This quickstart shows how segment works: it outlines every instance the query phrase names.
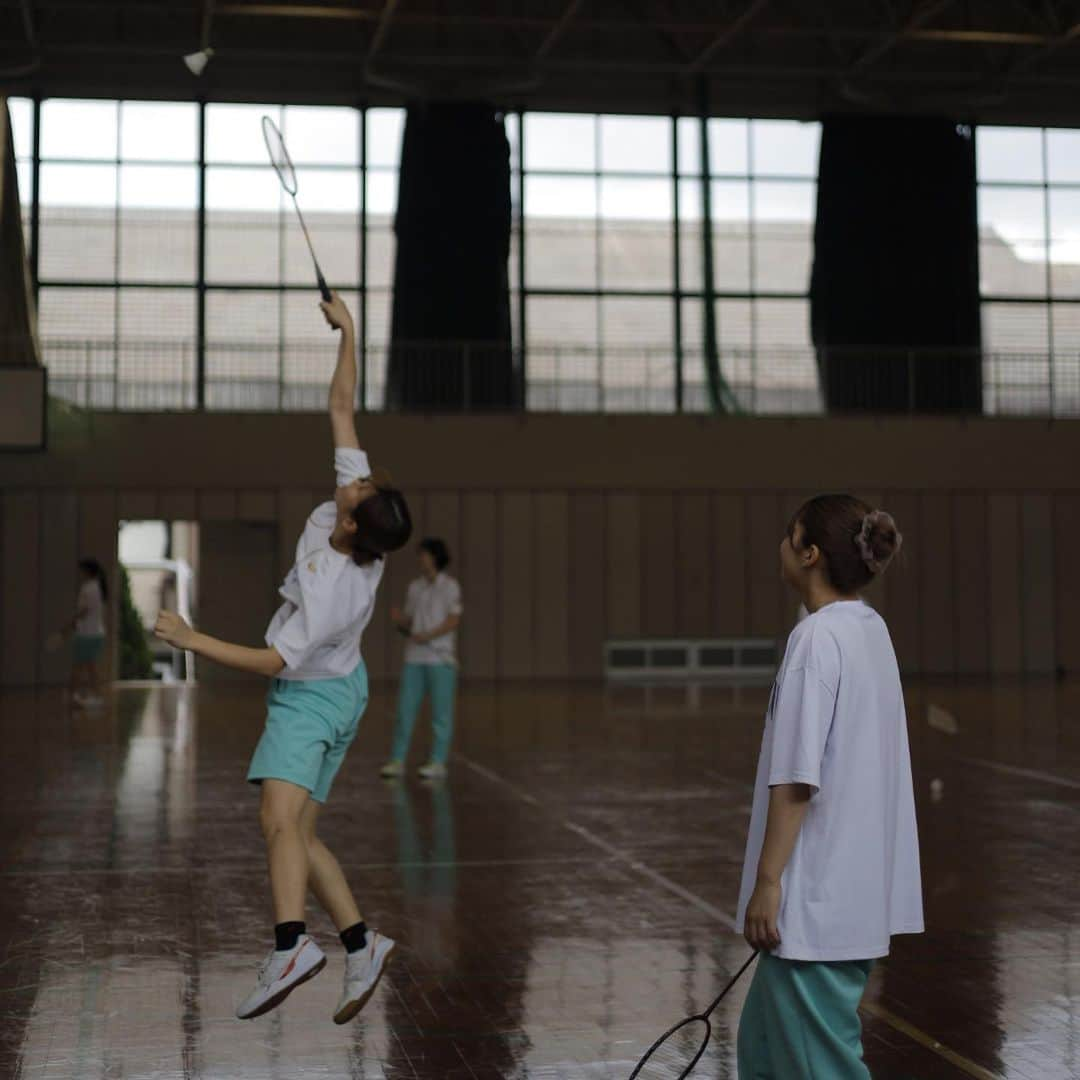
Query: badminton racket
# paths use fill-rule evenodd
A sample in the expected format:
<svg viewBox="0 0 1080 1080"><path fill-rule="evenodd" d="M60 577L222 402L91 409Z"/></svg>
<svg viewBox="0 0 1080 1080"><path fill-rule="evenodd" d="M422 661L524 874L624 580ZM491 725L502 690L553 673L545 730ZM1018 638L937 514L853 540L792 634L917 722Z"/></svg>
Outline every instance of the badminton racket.
<svg viewBox="0 0 1080 1080"><path fill-rule="evenodd" d="M295 168L289 155L281 132L270 117L263 115L262 120L262 128L264 139L271 162L284 190L290 195L314 264L319 289L324 301L331 302L332 296L318 262L297 198L298 183Z"/></svg>
<svg viewBox="0 0 1080 1080"><path fill-rule="evenodd" d="M704 1053L711 1037L710 1015L752 963L759 953L756 949L704 1012L684 1018L661 1035L644 1054L631 1074L628 1080L683 1080L688 1077Z"/></svg>

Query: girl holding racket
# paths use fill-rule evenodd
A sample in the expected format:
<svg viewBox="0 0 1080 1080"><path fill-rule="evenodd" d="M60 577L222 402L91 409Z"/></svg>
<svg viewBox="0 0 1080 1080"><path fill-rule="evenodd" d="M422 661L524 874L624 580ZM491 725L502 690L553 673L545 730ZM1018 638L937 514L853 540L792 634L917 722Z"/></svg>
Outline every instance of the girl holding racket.
<svg viewBox="0 0 1080 1080"><path fill-rule="evenodd" d="M885 570L903 540L891 516L849 495L821 495L809 501L794 514L779 551L783 578L799 595L809 615L791 633L768 710L758 768L736 925L761 956L741 1016L738 1039L738 1074L746 1080L828 1077L832 1080L860 1080L870 1075L863 1061L858 1007L873 960L888 954L891 935L923 931L920 867L905 709L897 661L885 622L858 594Z"/></svg>
<svg viewBox="0 0 1080 1080"><path fill-rule="evenodd" d="M387 553L405 545L412 528L403 494L373 479L366 454L359 447L353 414L356 383L355 343L352 319L344 303L335 295L320 305L329 324L340 333L337 363L330 387L329 404L337 485L333 499L314 508L296 547L296 561L279 590L284 601L267 628L265 648L245 648L197 632L175 613L161 612L155 630L158 637L216 662L271 678L266 725L251 762L248 780L261 786L260 818L267 848L275 920L273 949L259 967L256 986L236 1010L241 1020L256 1017L279 1005L293 989L322 970L327 958L305 931L305 895L309 887L336 925L346 952L345 987L333 1018L340 1025L357 1014L373 992L395 943L367 928L336 858L317 836L317 819L368 701L368 681L358 642L372 615Z"/></svg>

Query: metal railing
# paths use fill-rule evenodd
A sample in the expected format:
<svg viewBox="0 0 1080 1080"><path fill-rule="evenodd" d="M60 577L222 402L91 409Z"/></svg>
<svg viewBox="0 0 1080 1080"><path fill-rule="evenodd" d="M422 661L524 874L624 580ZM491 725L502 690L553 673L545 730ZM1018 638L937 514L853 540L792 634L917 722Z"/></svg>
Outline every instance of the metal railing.
<svg viewBox="0 0 1080 1080"><path fill-rule="evenodd" d="M1014 351L764 348L721 348L718 364L725 411L755 415L806 416L853 411L1080 417L1080 351L1054 354ZM488 344L419 344L405 348L371 344L365 349L359 406L368 411L504 411L613 413L714 412L703 356L699 351L685 350L680 363L670 347L603 348L531 343L527 351ZM52 396L91 410L194 410L198 404L198 359L194 341L125 341L48 338L42 346ZM289 341L260 344L245 342L207 343L203 376L203 407L219 411L321 411L334 358L324 341Z"/></svg>

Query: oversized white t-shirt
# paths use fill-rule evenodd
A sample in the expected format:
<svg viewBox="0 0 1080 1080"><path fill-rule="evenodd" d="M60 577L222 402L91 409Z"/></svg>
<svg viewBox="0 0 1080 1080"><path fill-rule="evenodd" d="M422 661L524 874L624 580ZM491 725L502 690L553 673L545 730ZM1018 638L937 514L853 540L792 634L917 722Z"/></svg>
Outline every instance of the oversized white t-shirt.
<svg viewBox="0 0 1080 1080"><path fill-rule="evenodd" d="M278 650L286 665L278 678L299 680L341 677L350 674L360 661L360 639L374 611L376 591L385 567L381 559L360 567L349 554L336 551L329 542L338 517L334 501L319 504L310 515L296 548L296 561L279 590L284 601L270 622L264 640ZM337 448L334 463L339 487L371 474L366 454L358 449Z"/></svg>
<svg viewBox="0 0 1080 1080"><path fill-rule="evenodd" d="M458 582L446 572L439 572L432 582L422 576L411 582L407 591L404 612L411 619L411 633L426 633L443 624L450 615L461 615L463 611L461 588ZM452 630L426 643L409 642L406 647L404 659L406 663L431 665L440 664L456 665L456 631Z"/></svg>
<svg viewBox="0 0 1080 1080"><path fill-rule="evenodd" d="M104 617L104 600L99 580L85 580L79 588L77 603L77 611L83 612L76 617L74 632L77 636L96 637L103 636L105 632Z"/></svg>
<svg viewBox="0 0 1080 1080"><path fill-rule="evenodd" d="M746 908L754 887L766 824L770 786L791 783L809 784L813 792L793 852L782 876L778 929L782 943L772 954L792 960L862 960L888 955L890 935L923 931L920 865L906 719L898 666L886 625L875 610L861 601L831 603L803 620L791 633L769 705L758 766L737 916L737 931L742 932Z"/></svg>

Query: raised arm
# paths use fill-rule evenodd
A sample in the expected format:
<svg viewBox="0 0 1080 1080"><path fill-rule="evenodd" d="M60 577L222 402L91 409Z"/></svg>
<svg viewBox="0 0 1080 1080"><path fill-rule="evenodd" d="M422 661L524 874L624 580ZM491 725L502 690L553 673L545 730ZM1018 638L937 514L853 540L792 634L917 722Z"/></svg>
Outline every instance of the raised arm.
<svg viewBox="0 0 1080 1080"><path fill-rule="evenodd" d="M320 306L329 325L340 332L336 366L330 385L328 406L335 448L359 448L355 422L355 397L357 378L355 333L353 321L347 306L335 292L330 302L322 301Z"/></svg>

